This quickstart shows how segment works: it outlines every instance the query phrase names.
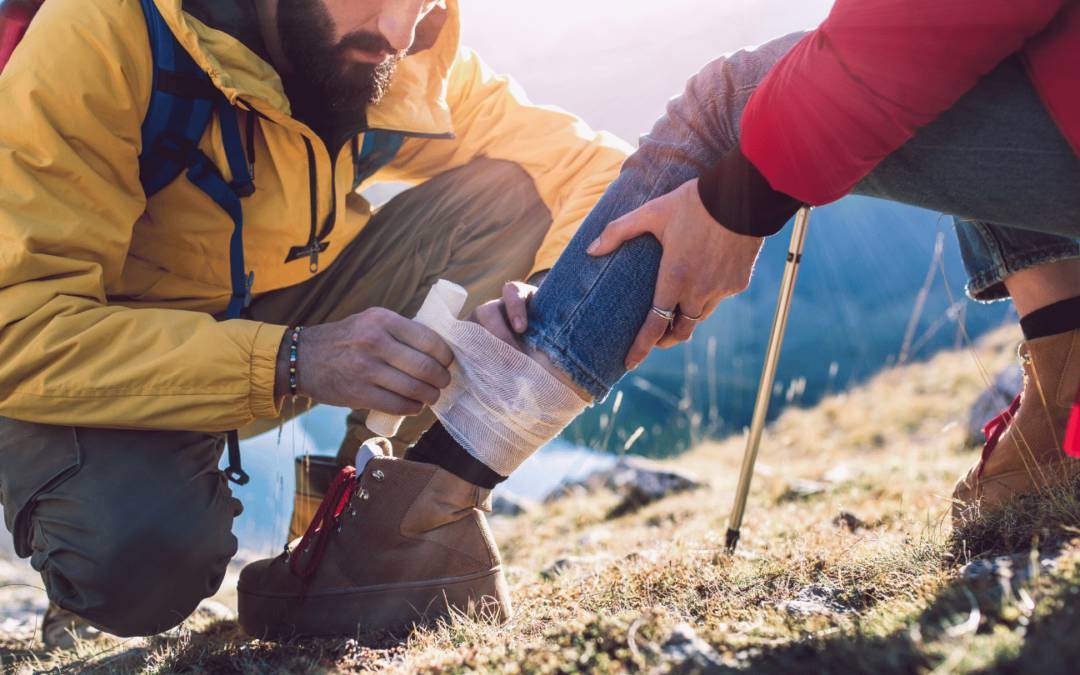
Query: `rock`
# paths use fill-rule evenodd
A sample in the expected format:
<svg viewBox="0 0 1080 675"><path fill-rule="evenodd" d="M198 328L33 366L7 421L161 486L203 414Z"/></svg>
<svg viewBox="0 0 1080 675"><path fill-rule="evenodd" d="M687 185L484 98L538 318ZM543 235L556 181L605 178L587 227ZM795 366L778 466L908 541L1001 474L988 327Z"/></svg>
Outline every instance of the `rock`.
<svg viewBox="0 0 1080 675"><path fill-rule="evenodd" d="M1023 371L1020 365L1014 364L1009 366L995 377L992 387L984 391L969 410L968 420L965 426L967 445L975 447L983 445L986 439L983 433L983 427L1009 406L1014 399L1024 389Z"/></svg>
<svg viewBox="0 0 1080 675"><path fill-rule="evenodd" d="M1057 568L1062 551L1056 549L1049 551L1034 551L971 562L960 569L961 577L970 581L977 587L984 590L995 587L1005 590L1028 581L1034 574L1037 568L1042 572L1051 572Z"/></svg>
<svg viewBox="0 0 1080 675"><path fill-rule="evenodd" d="M206 599L201 602L196 610L196 614L202 617L217 621L223 621L236 619L236 613L223 604L214 600Z"/></svg>
<svg viewBox="0 0 1080 675"><path fill-rule="evenodd" d="M568 492L576 492L578 488L583 488L588 494L604 488L620 493L630 486L635 486L646 494L655 495L659 498L669 494L699 488L703 485L692 475L683 471L663 466L643 458L630 456L620 458L611 468L597 471L581 480L565 483L552 492L546 500L551 501L558 499Z"/></svg>
<svg viewBox="0 0 1080 675"><path fill-rule="evenodd" d="M777 609L795 617L805 617L824 614L845 614L854 613L854 609L842 600L844 594L841 590L818 584L813 584L801 589L792 600L779 602L774 605Z"/></svg>
<svg viewBox="0 0 1080 675"><path fill-rule="evenodd" d="M673 627L670 635L663 646L663 659L671 663L690 669L710 670L719 668L723 665L719 656L715 649L696 634L693 628L688 623L680 623Z"/></svg>
<svg viewBox="0 0 1080 675"><path fill-rule="evenodd" d="M655 564L660 558L660 552L654 549L648 549L641 551L634 551L624 556L622 560L626 562L643 562L651 564Z"/></svg>
<svg viewBox="0 0 1080 675"><path fill-rule="evenodd" d="M593 548L602 543L611 539L613 536L610 530L602 529L594 529L588 531L581 536L578 541L578 546L582 548Z"/></svg>
<svg viewBox="0 0 1080 675"><path fill-rule="evenodd" d="M502 491L492 497L492 515L498 515L510 517L514 517L522 515L530 511L536 503L531 500L509 492Z"/></svg>
<svg viewBox="0 0 1080 675"><path fill-rule="evenodd" d="M850 480L854 478L854 472L850 466L846 464L839 464L826 472L823 476L823 481L830 483L842 483Z"/></svg>
<svg viewBox="0 0 1080 675"><path fill-rule="evenodd" d="M804 479L796 479L791 482L787 488L780 496L777 501L780 503L803 500L822 493L828 488L827 484L815 481Z"/></svg>
<svg viewBox="0 0 1080 675"><path fill-rule="evenodd" d="M592 564L611 559L607 556L575 556L567 555L559 558L549 565L541 569L540 574L543 579L548 580L561 575L573 568L588 564Z"/></svg>
<svg viewBox="0 0 1080 675"><path fill-rule="evenodd" d="M859 529L864 529L868 526L862 519L852 512L842 510L837 517L834 518L832 522L834 526L854 532Z"/></svg>
<svg viewBox="0 0 1080 675"><path fill-rule="evenodd" d="M581 480L561 485L546 498L550 502L571 494L589 494L604 488L624 496L622 502L610 511L607 518L615 518L631 513L668 495L699 488L703 485L689 473L669 468L639 457L621 457L611 469L597 471Z"/></svg>

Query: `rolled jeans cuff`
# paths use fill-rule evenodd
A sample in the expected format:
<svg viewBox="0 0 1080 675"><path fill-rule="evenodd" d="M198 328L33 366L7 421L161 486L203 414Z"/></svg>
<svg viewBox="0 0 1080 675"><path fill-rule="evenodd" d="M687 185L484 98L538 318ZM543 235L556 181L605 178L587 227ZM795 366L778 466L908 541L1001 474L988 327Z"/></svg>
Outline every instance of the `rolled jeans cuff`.
<svg viewBox="0 0 1080 675"><path fill-rule="evenodd" d="M966 288L967 295L977 302L991 302L1010 298L1009 292L1004 283L1004 279L1021 271L1064 260L1080 258L1080 242L1065 237L1008 227L998 226L980 221L954 218L962 259L969 278Z"/></svg>

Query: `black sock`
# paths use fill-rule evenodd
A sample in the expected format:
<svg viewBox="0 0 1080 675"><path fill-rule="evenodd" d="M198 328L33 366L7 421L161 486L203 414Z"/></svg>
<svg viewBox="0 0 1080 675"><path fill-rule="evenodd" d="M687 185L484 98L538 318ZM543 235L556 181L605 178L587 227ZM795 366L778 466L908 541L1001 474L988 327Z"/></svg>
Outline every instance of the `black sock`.
<svg viewBox="0 0 1080 675"><path fill-rule="evenodd" d="M434 464L470 483L479 487L491 489L506 479L474 457L451 436L440 422L436 421L434 425L420 437L416 444L406 450L405 460Z"/></svg>
<svg viewBox="0 0 1080 675"><path fill-rule="evenodd" d="M1030 340L1055 335L1080 329L1080 295L1067 300L1063 300L1034 311L1020 319L1020 324L1026 340Z"/></svg>

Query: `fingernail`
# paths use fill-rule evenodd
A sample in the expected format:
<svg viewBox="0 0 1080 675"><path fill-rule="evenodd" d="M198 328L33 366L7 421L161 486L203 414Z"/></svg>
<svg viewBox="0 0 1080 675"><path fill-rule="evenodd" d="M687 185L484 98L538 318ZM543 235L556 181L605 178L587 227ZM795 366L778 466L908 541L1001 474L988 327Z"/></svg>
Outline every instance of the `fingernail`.
<svg viewBox="0 0 1080 675"><path fill-rule="evenodd" d="M632 361L627 364L627 371L631 371L637 368L640 363L640 361Z"/></svg>
<svg viewBox="0 0 1080 675"><path fill-rule="evenodd" d="M596 238L589 246L586 250L587 254L592 254L599 248L600 244L600 240Z"/></svg>
<svg viewBox="0 0 1080 675"><path fill-rule="evenodd" d="M526 327L524 319L519 318L514 319L514 325L516 332L520 333L524 331Z"/></svg>

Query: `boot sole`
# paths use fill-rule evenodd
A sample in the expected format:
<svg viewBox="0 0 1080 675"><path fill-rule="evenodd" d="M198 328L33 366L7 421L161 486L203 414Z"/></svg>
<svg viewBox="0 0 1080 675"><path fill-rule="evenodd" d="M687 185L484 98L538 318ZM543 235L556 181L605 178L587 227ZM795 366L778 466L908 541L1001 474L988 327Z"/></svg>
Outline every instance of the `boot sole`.
<svg viewBox="0 0 1080 675"><path fill-rule="evenodd" d="M258 638L275 639L303 636L338 635L354 635L361 631L405 629L422 622L444 616L454 611L500 622L508 621L512 612L508 592L501 566L476 574L457 578L398 584L391 584L308 593L301 604L297 594L274 594L238 586L238 621L248 634Z"/></svg>

